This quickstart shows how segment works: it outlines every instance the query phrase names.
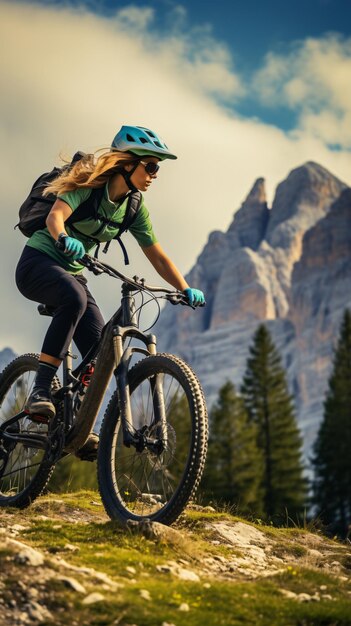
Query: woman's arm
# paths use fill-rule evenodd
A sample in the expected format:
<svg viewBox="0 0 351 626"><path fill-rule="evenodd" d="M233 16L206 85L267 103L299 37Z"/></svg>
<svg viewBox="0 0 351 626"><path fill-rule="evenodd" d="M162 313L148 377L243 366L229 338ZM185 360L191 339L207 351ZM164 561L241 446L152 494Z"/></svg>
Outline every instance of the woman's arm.
<svg viewBox="0 0 351 626"><path fill-rule="evenodd" d="M52 237L57 241L58 237L61 233L66 233L65 228L65 220L71 215L72 211L71 207L65 202L63 200L57 199L54 204L46 220L46 225Z"/></svg>
<svg viewBox="0 0 351 626"><path fill-rule="evenodd" d="M46 224L49 232L55 241L59 240L59 235L63 235L63 248L62 252L67 255L73 260L80 260L85 254L85 249L83 243L77 239L68 235L65 229L65 220L71 215L72 211L71 207L65 202L63 200L57 199L54 204L46 220Z"/></svg>
<svg viewBox="0 0 351 626"><path fill-rule="evenodd" d="M156 243L152 245L142 249L148 259L160 276L175 288L182 291L190 287L189 286L180 272L171 260L166 254L159 243Z"/></svg>

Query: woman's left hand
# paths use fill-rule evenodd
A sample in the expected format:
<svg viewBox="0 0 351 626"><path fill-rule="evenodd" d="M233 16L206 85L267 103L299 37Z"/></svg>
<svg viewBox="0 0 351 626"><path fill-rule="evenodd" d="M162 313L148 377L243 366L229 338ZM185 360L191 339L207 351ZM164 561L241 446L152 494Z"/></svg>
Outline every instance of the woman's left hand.
<svg viewBox="0 0 351 626"><path fill-rule="evenodd" d="M186 288L183 292L187 297L190 305L193 306L201 306L205 305L205 300L204 293L200 290L192 288Z"/></svg>

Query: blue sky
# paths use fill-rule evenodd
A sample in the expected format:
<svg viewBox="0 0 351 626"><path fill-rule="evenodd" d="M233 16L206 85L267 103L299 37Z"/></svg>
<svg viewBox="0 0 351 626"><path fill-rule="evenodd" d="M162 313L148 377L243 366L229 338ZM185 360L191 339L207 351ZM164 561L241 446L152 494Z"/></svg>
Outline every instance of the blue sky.
<svg viewBox="0 0 351 626"><path fill-rule="evenodd" d="M183 3L172 0L138 0L134 2L125 2L118 0L82 0L78 2L71 0L39 0L40 4L52 6L84 6L96 14L110 17L125 7L134 6L140 9L151 8L155 13L149 29L159 37L166 36L172 31L200 32L227 46L231 56L232 67L248 81L254 80L255 74L263 65L266 55L274 53L286 55L295 51L306 38L320 38L332 33L343 40L351 35L351 0L294 0L294 2L282 2L282 0L269 0L265 2L257 0L221 0L215 1L191 0ZM272 123L286 130L291 130L297 122L298 111L288 107L277 98L274 104L265 105L249 90L235 105L235 111L237 115L256 117L268 123Z"/></svg>
<svg viewBox="0 0 351 626"><path fill-rule="evenodd" d="M130 2L125 2L118 0L82 0L78 2L67 0L39 0L41 4L66 6L70 4L73 6L84 5L97 13L110 16L124 6L151 7L157 11L156 22L159 29L169 29L174 18L174 9L182 6L186 9L187 19L191 25L209 26L215 38L225 41L237 57L239 64L244 68L252 68L260 64L260 59L267 51L276 50L292 41L302 39L308 36L319 36L328 32L337 32L349 36L351 29L351 4L349 0L295 0L289 3L278 0L270 0L263 2L256 0L220 0L216 1L194 0L179 3L172 0L149 0Z"/></svg>
<svg viewBox="0 0 351 626"><path fill-rule="evenodd" d="M3 153L0 177L2 220L0 247L2 254L2 288L7 300L0 327L0 347L10 345L20 353L41 342L43 321L37 319L35 308L26 306L26 325L23 325L23 299L14 286L13 272L25 241L14 229L18 209L37 176L60 162L60 154L71 156L77 149L92 151L108 146L122 124L139 124L156 130L180 159L163 164L157 180L145 198L160 243L184 274L192 267L213 230L226 230L257 178L265 178L268 203L272 203L277 185L296 167L312 159L351 185L351 2L347 0L296 0L292 3L224 0L177 2L172 0L59 2L55 0L0 0L0 87L0 145ZM128 236L128 250L132 263L129 273L143 274L150 283L158 281L134 241ZM110 285L99 279L94 293L108 316L115 301ZM116 249L111 245L107 261L113 264L120 262Z"/></svg>

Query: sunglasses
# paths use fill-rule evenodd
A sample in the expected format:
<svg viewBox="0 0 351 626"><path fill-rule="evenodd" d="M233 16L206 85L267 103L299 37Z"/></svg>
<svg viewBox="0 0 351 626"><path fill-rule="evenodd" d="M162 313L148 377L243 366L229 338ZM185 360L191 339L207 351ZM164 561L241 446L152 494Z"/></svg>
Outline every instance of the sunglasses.
<svg viewBox="0 0 351 626"><path fill-rule="evenodd" d="M138 162L144 166L146 172L150 175L154 175L158 172L160 167L158 164L159 163L152 162L148 162L140 161Z"/></svg>

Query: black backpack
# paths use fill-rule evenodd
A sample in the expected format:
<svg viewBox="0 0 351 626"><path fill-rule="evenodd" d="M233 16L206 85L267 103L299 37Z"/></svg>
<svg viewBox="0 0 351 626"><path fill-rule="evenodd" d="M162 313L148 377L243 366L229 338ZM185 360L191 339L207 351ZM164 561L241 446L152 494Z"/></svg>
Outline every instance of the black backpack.
<svg viewBox="0 0 351 626"><path fill-rule="evenodd" d="M54 193L43 197L43 193L48 184L64 171L71 168L74 164L86 155L81 152L77 152L72 159L71 163L60 168L54 167L52 171L42 174L34 183L28 196L19 209L19 221L15 228L19 228L23 235L30 237L33 233L46 227L46 219L56 199ZM123 233L128 230L134 221L140 208L141 202L141 194L139 191L129 194L127 207L123 222L119 224L101 216L98 217L98 209L104 194L104 186L93 190L89 197L83 202L79 206L65 222L74 232L80 232L74 225L75 222L81 221L89 217L93 217L109 225L118 227L118 232L114 237L119 243L123 251L125 264L129 264L128 254L125 247L120 238ZM97 256L99 250L100 242L92 237L90 237L97 245L95 256ZM104 247L103 252L107 252L110 242L107 242Z"/></svg>

